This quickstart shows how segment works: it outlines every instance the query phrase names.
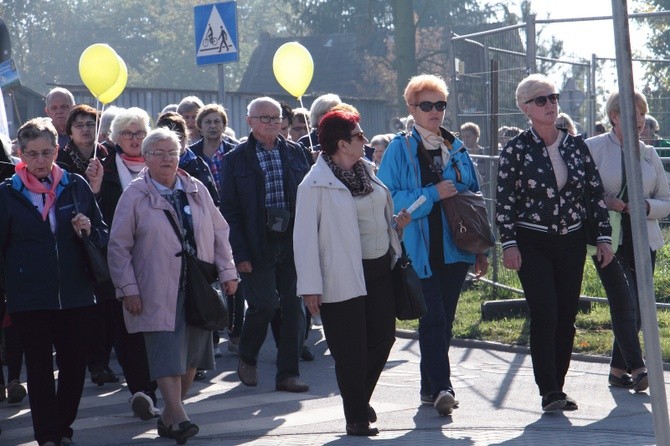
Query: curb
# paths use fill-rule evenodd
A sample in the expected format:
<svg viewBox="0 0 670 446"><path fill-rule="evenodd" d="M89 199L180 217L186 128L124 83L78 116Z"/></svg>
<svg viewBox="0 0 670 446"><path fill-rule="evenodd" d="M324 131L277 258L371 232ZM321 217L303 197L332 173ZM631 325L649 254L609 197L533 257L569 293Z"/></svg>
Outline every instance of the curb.
<svg viewBox="0 0 670 446"><path fill-rule="evenodd" d="M513 353L521 353L530 355L530 348L526 346L505 344L497 342L472 339L452 338L451 345L456 347L467 348L474 348ZM595 355L591 355L580 353L572 353L572 360L594 363L602 363L607 364L611 361L609 356ZM396 337L406 339L413 339L418 340L418 332L414 330L400 329L396 329ZM670 363L663 362L663 371L670 371Z"/></svg>

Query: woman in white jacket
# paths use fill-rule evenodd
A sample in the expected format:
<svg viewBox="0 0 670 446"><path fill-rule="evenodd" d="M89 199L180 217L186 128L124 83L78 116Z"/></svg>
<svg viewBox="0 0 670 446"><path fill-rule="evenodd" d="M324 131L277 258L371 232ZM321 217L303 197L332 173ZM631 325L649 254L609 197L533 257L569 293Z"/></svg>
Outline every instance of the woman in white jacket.
<svg viewBox="0 0 670 446"><path fill-rule="evenodd" d="M315 164L303 180L298 189L294 235L295 261L298 278L297 293L303 297L306 306L313 315L321 314L326 339L335 363L336 377L343 402L347 435L367 436L376 435L379 431L369 424L376 422L376 413L369 404L370 399L395 339L395 314L391 268L401 250L398 232L411 220L410 215L405 210L394 219L391 193L374 174L374 165L364 159L364 145L367 141L359 125L359 115L350 111L338 110L329 112L320 121L318 131L322 151Z"/></svg>
<svg viewBox="0 0 670 446"><path fill-rule="evenodd" d="M606 111L612 127L611 132L589 138L586 142L597 166L605 192L605 202L610 212L620 213L621 229L618 237L614 229L612 241L617 260L603 269L596 266L608 296L612 318L612 325L615 336L610 367L609 384L618 387L630 388L637 392L646 390L648 386L647 372L642 356L638 333L641 327L633 250L633 244L623 158L623 140L619 92L615 92L607 100ZM655 265L656 252L664 243L658 220L670 214L670 190L662 162L654 148L639 141L643 191L646 204L648 239L653 269ZM635 97L638 134L643 131L648 107L646 99L642 93L636 92ZM613 228L618 226L613 222Z"/></svg>

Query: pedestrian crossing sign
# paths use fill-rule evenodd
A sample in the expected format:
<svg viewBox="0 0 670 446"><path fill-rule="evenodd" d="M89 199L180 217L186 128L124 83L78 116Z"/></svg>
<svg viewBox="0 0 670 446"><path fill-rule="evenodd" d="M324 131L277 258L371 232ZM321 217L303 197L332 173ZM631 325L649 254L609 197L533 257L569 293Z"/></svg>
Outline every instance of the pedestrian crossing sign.
<svg viewBox="0 0 670 446"><path fill-rule="evenodd" d="M235 0L221 3L194 6L194 18L196 65L218 64L229 62L235 62L239 60L237 27L236 4Z"/></svg>

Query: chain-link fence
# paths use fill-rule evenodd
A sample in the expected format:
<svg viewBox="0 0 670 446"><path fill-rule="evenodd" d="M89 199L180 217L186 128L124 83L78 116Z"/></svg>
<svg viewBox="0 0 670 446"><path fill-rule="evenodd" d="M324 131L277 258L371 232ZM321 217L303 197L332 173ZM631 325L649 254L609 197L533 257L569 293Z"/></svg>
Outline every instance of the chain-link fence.
<svg viewBox="0 0 670 446"><path fill-rule="evenodd" d="M599 112L598 101L603 103L610 91L603 88L597 79L616 73L615 61L593 57L589 60L569 59L554 59L542 56L537 47L536 23L547 26L564 21L541 20L536 22L532 15L527 23L466 35L452 37L452 53L454 61L455 73L450 82L449 114L451 121L444 124L457 131L465 122L475 123L480 129L480 147L469 151L477 164L482 191L487 198L492 226L495 213L495 198L498 152L503 145L521 129L528 128L527 119L516 106L515 90L519 82L531 72L541 72L546 74L557 83L561 94L560 111L568 114L576 125L578 133L591 134ZM517 274L502 267L500 245L492 253L488 278L504 288L509 285L518 286ZM649 95L650 114L657 110L659 121L670 136L670 99ZM632 20L663 20L666 26L670 20L667 13L653 14L630 15ZM660 277L670 270L670 262L662 254L657 261L656 276ZM667 154L663 153L666 170L670 171L670 148ZM670 234L670 223L662 222L663 231ZM605 296L601 288L589 291ZM572 20L588 21L589 18ZM599 17L592 20L603 20Z"/></svg>

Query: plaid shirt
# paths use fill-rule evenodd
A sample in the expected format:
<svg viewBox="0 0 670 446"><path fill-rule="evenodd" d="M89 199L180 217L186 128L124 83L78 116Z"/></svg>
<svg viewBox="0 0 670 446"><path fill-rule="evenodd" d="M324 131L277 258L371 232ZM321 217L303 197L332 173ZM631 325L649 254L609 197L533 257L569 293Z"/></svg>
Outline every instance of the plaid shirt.
<svg viewBox="0 0 670 446"><path fill-rule="evenodd" d="M223 157L226 152L227 146L222 140L219 147L216 151L211 158L203 154L202 157L205 160L209 167L216 187L220 196L221 193L221 173Z"/></svg>
<svg viewBox="0 0 670 446"><path fill-rule="evenodd" d="M288 210L289 208L285 195L283 181L282 165L278 148L278 139L271 150L265 150L259 141L256 145L256 153L261 168L265 174L265 187L266 191L265 202L266 207L278 208Z"/></svg>

